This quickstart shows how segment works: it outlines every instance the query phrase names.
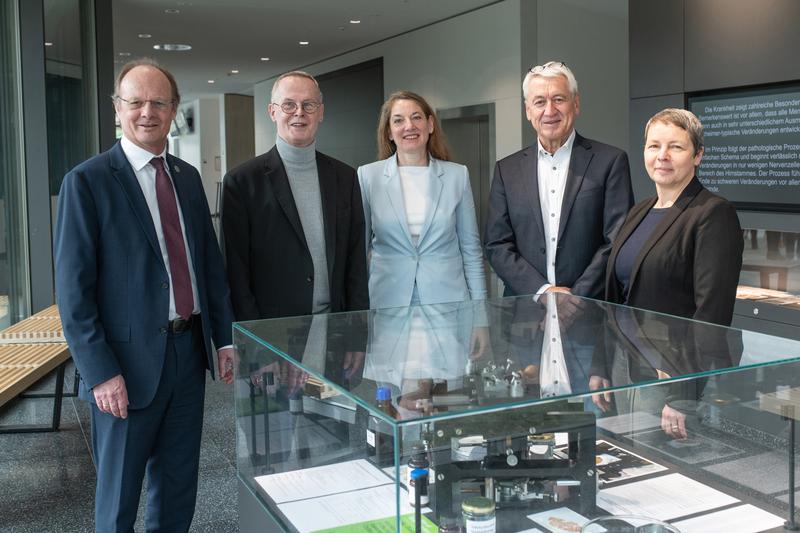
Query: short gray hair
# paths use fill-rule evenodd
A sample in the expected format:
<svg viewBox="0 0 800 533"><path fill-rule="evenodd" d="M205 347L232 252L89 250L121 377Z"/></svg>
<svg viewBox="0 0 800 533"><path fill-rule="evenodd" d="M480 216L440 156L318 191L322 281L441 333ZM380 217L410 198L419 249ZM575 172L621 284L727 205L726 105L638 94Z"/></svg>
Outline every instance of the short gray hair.
<svg viewBox="0 0 800 533"><path fill-rule="evenodd" d="M522 87L524 99L527 100L529 82L535 77L553 78L561 76L565 77L568 83L569 88L573 96L578 95L578 86L577 81L574 75L564 62L553 61L549 61L541 65L537 65L531 68L526 74L523 80Z"/></svg>
<svg viewBox="0 0 800 533"><path fill-rule="evenodd" d="M316 79L310 74L304 71L295 70L293 71L287 72L279 76L274 83L272 87L270 99L271 103L273 100L274 102L275 94L280 83L284 79L290 77L299 77L308 79L312 81L315 85L317 89L319 96L319 102L321 103L323 100L323 96L318 83Z"/></svg>
<svg viewBox="0 0 800 533"><path fill-rule="evenodd" d="M688 133L694 149L694 155L697 155L704 146L704 129L698 117L688 110L675 108L667 108L653 115L648 121L645 127L644 138L646 143L647 136L650 128L653 123L661 123L675 126L684 130Z"/></svg>

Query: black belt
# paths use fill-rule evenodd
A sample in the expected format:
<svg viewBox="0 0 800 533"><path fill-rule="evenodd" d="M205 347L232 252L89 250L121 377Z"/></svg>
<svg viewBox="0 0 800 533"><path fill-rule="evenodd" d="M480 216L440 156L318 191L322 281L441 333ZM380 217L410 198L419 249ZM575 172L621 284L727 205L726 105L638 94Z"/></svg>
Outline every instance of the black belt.
<svg viewBox="0 0 800 533"><path fill-rule="evenodd" d="M168 329L169 333L174 334L178 334L183 333L190 330L193 326L195 321L195 315L191 315L188 319L186 319L179 317L169 322Z"/></svg>

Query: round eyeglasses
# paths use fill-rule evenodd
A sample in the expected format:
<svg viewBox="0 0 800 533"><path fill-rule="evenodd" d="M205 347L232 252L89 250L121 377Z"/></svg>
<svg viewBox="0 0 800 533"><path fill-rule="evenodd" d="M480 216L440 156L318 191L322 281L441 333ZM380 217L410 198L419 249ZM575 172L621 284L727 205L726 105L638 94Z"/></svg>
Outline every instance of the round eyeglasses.
<svg viewBox="0 0 800 533"><path fill-rule="evenodd" d="M282 111L287 114L292 114L296 112L299 106L304 112L308 114L312 114L316 112L322 104L315 101L305 101L299 104L293 101L285 101L281 103L272 102L273 105L279 106Z"/></svg>

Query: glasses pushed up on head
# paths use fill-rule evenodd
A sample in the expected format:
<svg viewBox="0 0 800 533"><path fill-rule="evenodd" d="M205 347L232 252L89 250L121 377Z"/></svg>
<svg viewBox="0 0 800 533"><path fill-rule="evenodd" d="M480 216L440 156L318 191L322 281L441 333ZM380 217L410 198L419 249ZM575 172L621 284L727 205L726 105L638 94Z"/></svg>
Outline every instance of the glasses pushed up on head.
<svg viewBox="0 0 800 533"><path fill-rule="evenodd" d="M287 114L294 114L300 106L304 112L308 114L312 114L316 112L321 105L321 103L313 100L309 100L298 104L297 102L291 101L285 101L281 103L272 102L273 105L279 106L282 111Z"/></svg>
<svg viewBox="0 0 800 533"><path fill-rule="evenodd" d="M537 65L530 68L529 72L533 74L538 74L546 70L553 68L566 67L566 63L557 61L550 61L541 65Z"/></svg>
<svg viewBox="0 0 800 533"><path fill-rule="evenodd" d="M142 100L137 98L127 99L117 96L113 99L120 101L124 104L124 107L130 110L138 110L144 107L148 102L155 110L162 111L167 109L175 104L175 100L150 99Z"/></svg>

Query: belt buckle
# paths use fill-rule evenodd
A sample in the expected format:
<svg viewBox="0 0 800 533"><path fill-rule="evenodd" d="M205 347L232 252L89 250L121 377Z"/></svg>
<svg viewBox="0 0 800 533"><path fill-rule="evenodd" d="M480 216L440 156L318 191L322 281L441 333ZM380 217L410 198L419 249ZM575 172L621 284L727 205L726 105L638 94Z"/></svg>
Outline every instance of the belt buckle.
<svg viewBox="0 0 800 533"><path fill-rule="evenodd" d="M183 319L181 316L171 321L170 328L173 334L179 334L187 331L191 328L192 324L192 318L191 316L187 319Z"/></svg>

